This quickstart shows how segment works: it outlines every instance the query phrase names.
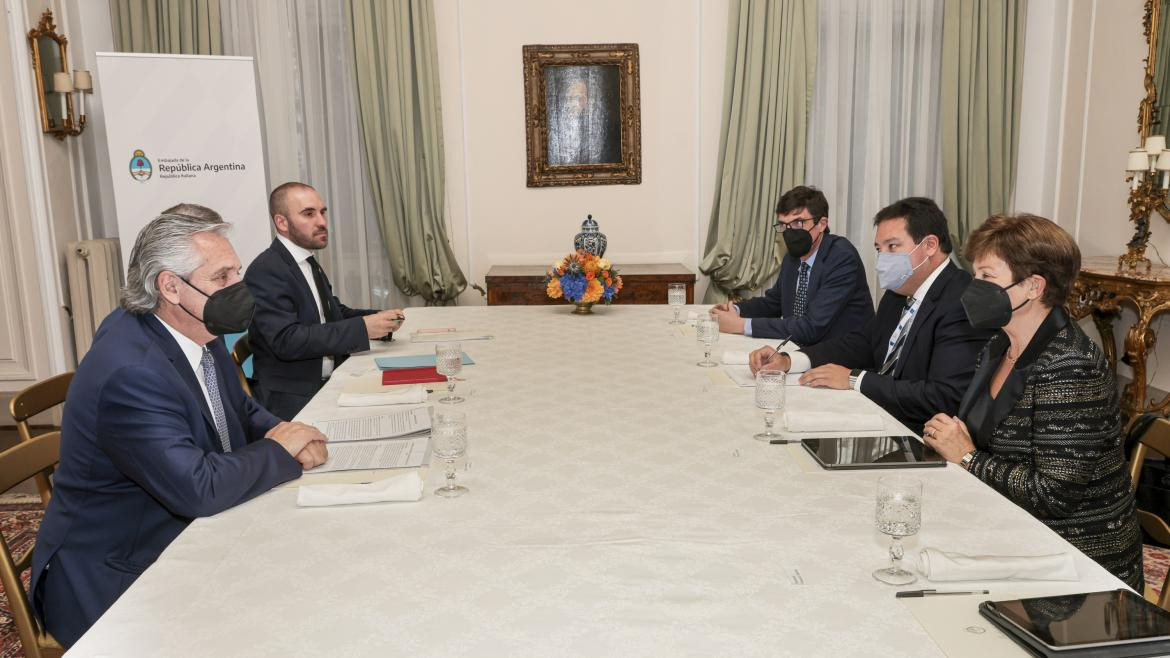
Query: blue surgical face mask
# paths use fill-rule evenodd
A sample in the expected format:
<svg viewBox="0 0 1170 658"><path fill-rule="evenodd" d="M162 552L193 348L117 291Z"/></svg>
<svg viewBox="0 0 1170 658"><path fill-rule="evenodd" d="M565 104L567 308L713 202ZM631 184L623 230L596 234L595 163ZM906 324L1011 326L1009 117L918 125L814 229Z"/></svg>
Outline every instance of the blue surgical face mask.
<svg viewBox="0 0 1170 658"><path fill-rule="evenodd" d="M883 289L893 291L903 286L917 268L911 265L911 255L922 245L921 241L911 252L902 253L878 252L875 267L879 285Z"/></svg>

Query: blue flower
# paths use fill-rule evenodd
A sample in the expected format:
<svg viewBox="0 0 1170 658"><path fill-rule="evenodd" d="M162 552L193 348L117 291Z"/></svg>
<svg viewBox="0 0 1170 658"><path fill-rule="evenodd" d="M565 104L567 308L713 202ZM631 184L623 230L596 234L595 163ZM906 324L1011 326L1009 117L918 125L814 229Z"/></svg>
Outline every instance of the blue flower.
<svg viewBox="0 0 1170 658"><path fill-rule="evenodd" d="M567 274L561 277L561 286L565 299L572 301L577 301L583 296L586 286L586 280L584 276L577 274Z"/></svg>

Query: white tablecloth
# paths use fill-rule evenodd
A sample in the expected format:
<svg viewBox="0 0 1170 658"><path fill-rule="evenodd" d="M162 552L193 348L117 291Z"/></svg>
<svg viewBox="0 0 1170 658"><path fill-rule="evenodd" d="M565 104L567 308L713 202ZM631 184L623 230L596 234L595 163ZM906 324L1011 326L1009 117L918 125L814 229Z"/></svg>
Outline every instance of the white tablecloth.
<svg viewBox="0 0 1170 658"><path fill-rule="evenodd" d="M407 330L441 326L492 332L496 339L463 344L477 364L464 369L470 446L468 465L457 477L471 492L457 500L435 497L443 469L431 468L422 502L299 510L294 489L278 489L222 514L195 521L74 648L70 655L231 656L559 656L648 655L937 656L941 652L890 588L869 575L886 561L888 538L873 529L875 471L822 472L792 446L760 444L750 436L764 427L750 388L732 386L718 371L694 366L702 355L691 327L670 326L667 306L596 307L593 317L573 316L567 306L432 308L408 310ZM1026 513L957 467L919 470L924 483L924 529L906 542L908 553L924 545L973 554L1041 554L1076 550ZM434 345L398 341L347 360L300 418L309 420L370 413L371 409L337 409L336 398L348 377L374 375L374 355L431 353ZM990 583L993 598L1120 587L1120 582L1078 552L1079 583ZM857 392L789 388L789 409L881 411ZM719 348L744 349L767 342L723 335ZM883 412L889 432L904 429Z"/></svg>

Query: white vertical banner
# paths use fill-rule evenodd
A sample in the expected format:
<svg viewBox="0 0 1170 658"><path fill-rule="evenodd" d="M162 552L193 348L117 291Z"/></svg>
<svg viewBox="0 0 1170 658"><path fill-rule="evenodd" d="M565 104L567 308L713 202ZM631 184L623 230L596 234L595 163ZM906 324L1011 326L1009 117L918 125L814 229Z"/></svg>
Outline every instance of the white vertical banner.
<svg viewBox="0 0 1170 658"><path fill-rule="evenodd" d="M208 206L234 225L230 238L245 268L273 239L267 209L267 189L253 58L115 53L97 53L97 67L106 127L123 263L129 263L129 253L140 230L163 210L184 201Z"/></svg>

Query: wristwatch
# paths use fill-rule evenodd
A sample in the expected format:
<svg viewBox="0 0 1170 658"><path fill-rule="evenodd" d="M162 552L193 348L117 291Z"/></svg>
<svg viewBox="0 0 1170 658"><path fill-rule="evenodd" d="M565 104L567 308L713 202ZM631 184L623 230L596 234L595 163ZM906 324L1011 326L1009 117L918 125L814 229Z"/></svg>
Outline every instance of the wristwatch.
<svg viewBox="0 0 1170 658"><path fill-rule="evenodd" d="M974 460L976 454L976 450L972 450L964 455L960 460L959 465L965 470L969 471L970 467Z"/></svg>
<svg viewBox="0 0 1170 658"><path fill-rule="evenodd" d="M856 388L858 378L860 377L863 371L860 369L851 369L849 376L849 386L851 390L855 390Z"/></svg>

